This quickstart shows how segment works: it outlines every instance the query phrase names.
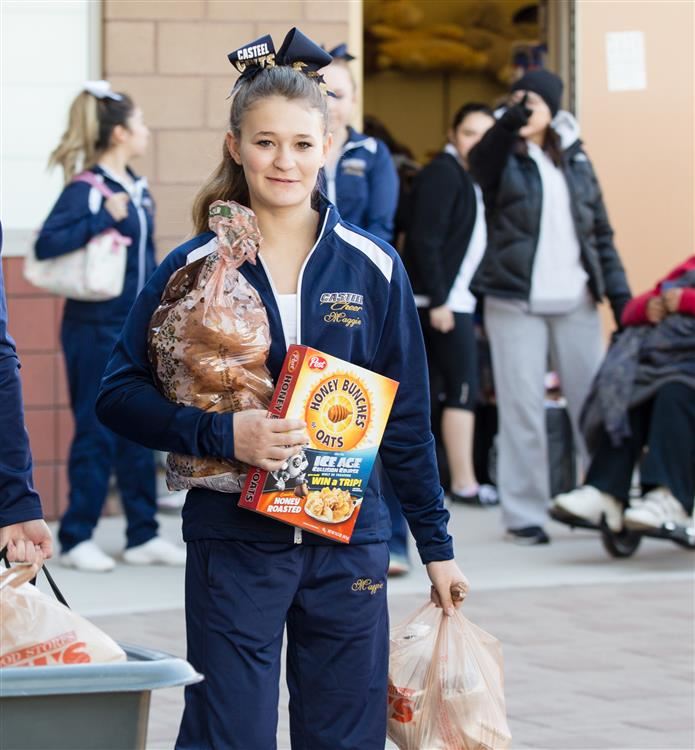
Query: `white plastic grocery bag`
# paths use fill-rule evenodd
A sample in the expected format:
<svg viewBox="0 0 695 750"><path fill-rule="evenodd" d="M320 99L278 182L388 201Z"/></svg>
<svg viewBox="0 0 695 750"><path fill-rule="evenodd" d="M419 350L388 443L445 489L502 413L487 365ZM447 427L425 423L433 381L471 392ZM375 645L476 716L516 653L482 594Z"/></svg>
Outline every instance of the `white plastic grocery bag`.
<svg viewBox="0 0 695 750"><path fill-rule="evenodd" d="M503 681L503 666L501 646L498 640L469 621L457 610L452 617L445 616L442 610L429 603L391 631L389 682L388 735L400 750L507 750L511 745L511 736L506 718Z"/></svg>

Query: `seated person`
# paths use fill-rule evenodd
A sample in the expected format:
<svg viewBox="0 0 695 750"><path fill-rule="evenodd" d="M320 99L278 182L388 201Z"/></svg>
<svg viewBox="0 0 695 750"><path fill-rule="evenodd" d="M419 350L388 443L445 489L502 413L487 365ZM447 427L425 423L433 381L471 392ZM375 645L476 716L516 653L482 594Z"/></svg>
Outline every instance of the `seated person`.
<svg viewBox="0 0 695 750"><path fill-rule="evenodd" d="M622 323L625 328L607 354L584 409L582 425L593 458L583 487L554 499L553 510L564 518L598 526L603 518L611 529L618 532L623 526L637 530L661 529L666 522L685 527L692 520L695 489L695 255L676 268L652 290L632 300L623 310ZM628 504L633 469L640 460L639 468L643 497Z"/></svg>

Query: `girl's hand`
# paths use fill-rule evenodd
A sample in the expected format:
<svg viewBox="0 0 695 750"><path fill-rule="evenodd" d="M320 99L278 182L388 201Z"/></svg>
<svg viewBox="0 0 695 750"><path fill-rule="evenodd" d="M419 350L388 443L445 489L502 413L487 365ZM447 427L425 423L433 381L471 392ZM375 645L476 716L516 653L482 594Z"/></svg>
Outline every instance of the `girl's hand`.
<svg viewBox="0 0 695 750"><path fill-rule="evenodd" d="M432 328L442 333L447 333L453 329L455 325L454 314L448 306L443 305L438 307L430 309L429 313L430 323Z"/></svg>
<svg viewBox="0 0 695 750"><path fill-rule="evenodd" d="M107 199L104 205L106 209L117 222L124 220L128 214L128 204L130 200L130 196L125 192L120 192L114 194Z"/></svg>
<svg viewBox="0 0 695 750"><path fill-rule="evenodd" d="M648 300L645 313L648 321L653 324L659 324L666 316L666 306L663 297L654 297Z"/></svg>
<svg viewBox="0 0 695 750"><path fill-rule="evenodd" d="M668 314L673 314L679 311L683 288L674 288L669 289L663 293L661 298Z"/></svg>
<svg viewBox="0 0 695 750"><path fill-rule="evenodd" d="M465 576L460 570L457 563L453 560L429 562L426 566L427 572L432 583L431 592L431 601L438 607L443 608L446 615L453 616L455 608L460 607L469 589L469 583Z"/></svg>
<svg viewBox="0 0 695 750"><path fill-rule="evenodd" d="M309 443L306 425L303 421L292 419L268 419L266 410L247 410L233 414L234 442L234 458L244 463L269 471L281 470L286 461Z"/></svg>

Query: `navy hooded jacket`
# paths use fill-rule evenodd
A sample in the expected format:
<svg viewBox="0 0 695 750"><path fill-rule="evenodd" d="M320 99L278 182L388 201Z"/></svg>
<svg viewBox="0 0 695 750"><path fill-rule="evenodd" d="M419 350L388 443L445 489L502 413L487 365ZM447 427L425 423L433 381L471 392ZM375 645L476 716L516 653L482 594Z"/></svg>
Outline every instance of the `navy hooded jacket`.
<svg viewBox="0 0 695 750"><path fill-rule="evenodd" d="M348 137L336 166L334 176L325 170L328 198L337 206L344 221L349 222L388 242L393 241L394 221L399 195L399 179L389 149L382 141L356 132L353 128L348 128Z"/></svg>
<svg viewBox="0 0 695 750"><path fill-rule="evenodd" d="M430 426L427 369L423 339L409 281L399 257L389 245L342 221L333 205L322 202L319 235L300 272L298 284L297 341L397 380L400 384L380 449L381 461L397 493L424 562L454 558L452 541L447 532L448 513L444 507ZM176 270L216 249L216 236L208 231L177 248L164 260L134 304L106 370L97 402L97 415L106 426L125 437L155 449L190 455L233 458L233 415L208 412L170 402L157 390L150 367L147 345L149 323L170 277ZM290 543L298 540L294 528L269 518L237 507L238 496L197 488L189 491L183 511L184 540L217 539ZM276 382L287 350L275 294L260 255L256 266L246 263L239 270L258 291L268 313L272 341L267 365ZM390 537L389 512L380 497L378 478L372 473L351 543L383 542ZM336 544L330 540L305 532L298 537L306 544ZM333 295L352 294L349 310Z"/></svg>
<svg viewBox="0 0 695 750"><path fill-rule="evenodd" d="M7 314L2 267L0 263L0 527L43 518L41 503L32 483L32 460L24 420L21 385L19 374L20 367L15 345L7 330ZM2 247L2 231L0 226L0 252Z"/></svg>
<svg viewBox="0 0 695 750"><path fill-rule="evenodd" d="M41 260L63 255L85 246L89 240L108 229L113 228L132 240L128 253L123 293L117 298L101 302L67 300L64 310L64 319L86 322L112 324L120 329L130 308L156 266L154 244L154 205L144 177L138 177L131 172L134 183L129 192L107 169L97 165L90 170L104 180L106 186L115 193L130 192L131 199L128 204L128 216L118 223L105 208L104 199L100 192L85 182L71 182L65 187L42 227L35 244L36 257Z"/></svg>

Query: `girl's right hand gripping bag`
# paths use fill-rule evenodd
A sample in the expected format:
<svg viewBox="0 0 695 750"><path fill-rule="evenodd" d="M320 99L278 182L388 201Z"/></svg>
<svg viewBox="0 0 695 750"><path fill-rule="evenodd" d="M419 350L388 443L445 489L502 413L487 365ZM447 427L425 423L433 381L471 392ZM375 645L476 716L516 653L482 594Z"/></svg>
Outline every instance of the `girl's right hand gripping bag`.
<svg viewBox="0 0 695 750"><path fill-rule="evenodd" d="M498 640L469 621L457 610L453 617L444 616L443 611L429 603L392 630L389 675L389 707L388 736L402 750L506 750L511 747L511 736L506 718L503 681L503 664L501 646Z"/></svg>

